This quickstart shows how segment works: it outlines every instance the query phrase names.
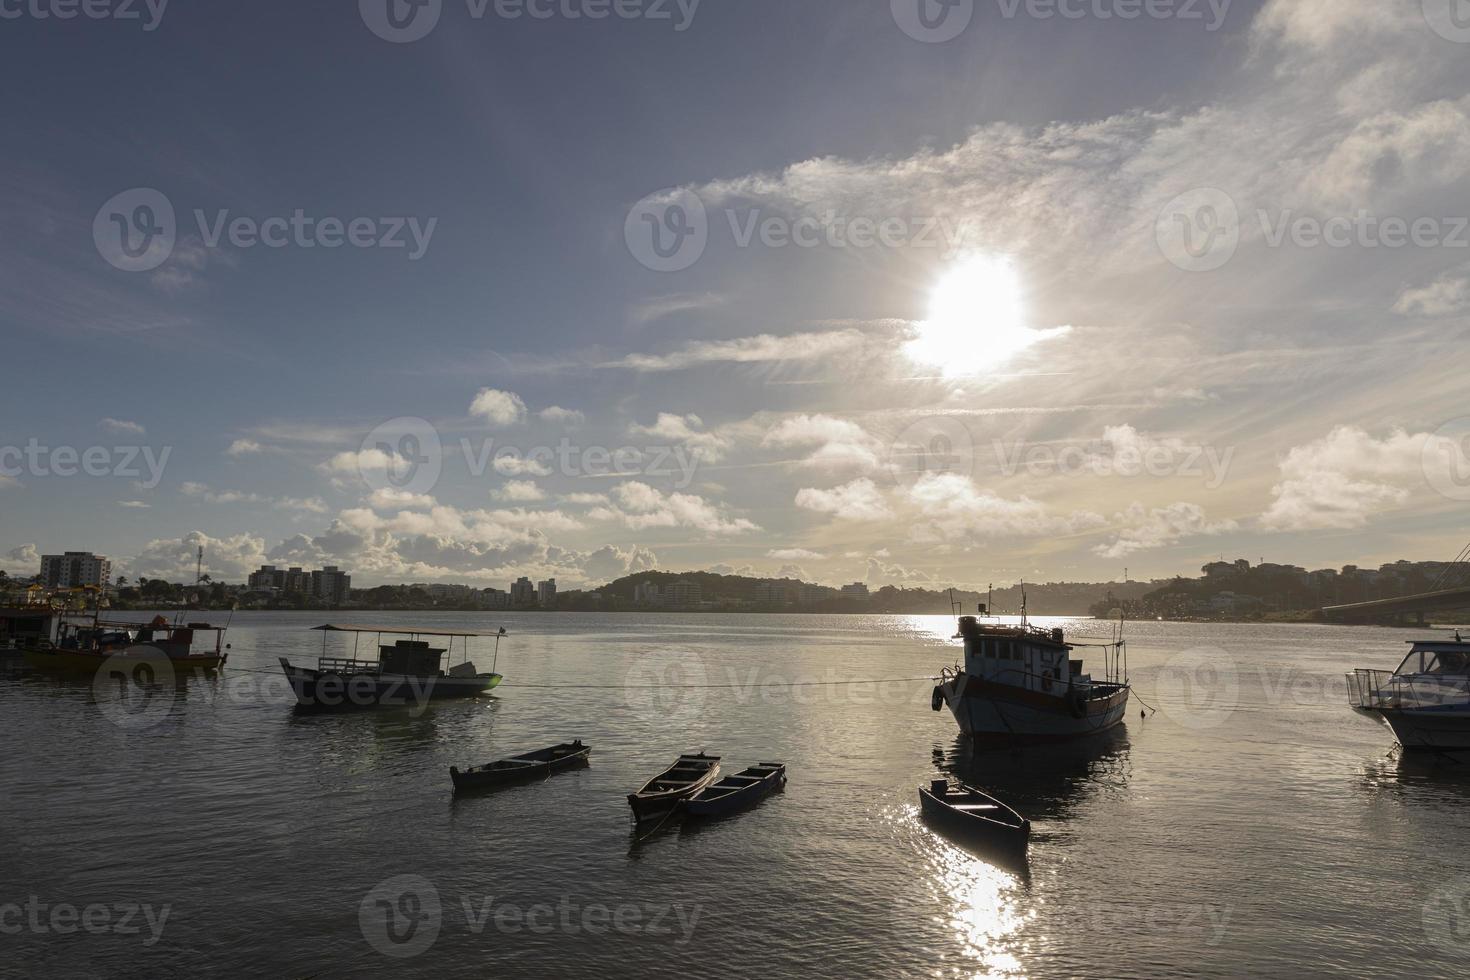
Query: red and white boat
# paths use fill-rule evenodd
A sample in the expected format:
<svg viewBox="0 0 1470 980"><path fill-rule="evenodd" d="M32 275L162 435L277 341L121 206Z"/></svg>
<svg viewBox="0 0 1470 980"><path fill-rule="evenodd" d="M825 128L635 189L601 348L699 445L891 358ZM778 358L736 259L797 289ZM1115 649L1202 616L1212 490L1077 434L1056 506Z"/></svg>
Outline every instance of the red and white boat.
<svg viewBox="0 0 1470 980"><path fill-rule="evenodd" d="M1101 735L1123 722L1131 690L1126 675L1126 643L1118 636L1109 644L1096 644L1103 652L1105 664L1101 679L1084 670L1084 661L1071 656L1079 644L1068 643L1061 629L1043 629L1028 624L1023 616L1020 625L985 622L974 616L960 617L958 637L964 644L964 665L945 669L932 701L935 712L947 704L962 731L973 738L1032 741L1073 739Z"/></svg>

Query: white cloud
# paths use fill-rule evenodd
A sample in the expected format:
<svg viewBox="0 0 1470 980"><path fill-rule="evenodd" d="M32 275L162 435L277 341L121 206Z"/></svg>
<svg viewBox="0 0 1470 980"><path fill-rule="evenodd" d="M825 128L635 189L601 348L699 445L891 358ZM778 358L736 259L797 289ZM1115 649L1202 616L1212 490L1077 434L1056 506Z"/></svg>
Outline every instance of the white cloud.
<svg viewBox="0 0 1470 980"><path fill-rule="evenodd" d="M681 493L665 494L646 484L637 481L620 484L614 489L613 495L620 509L611 511L633 529L660 528L687 528L701 531L713 537L736 535L761 530L747 519L728 516L722 508L696 495Z"/></svg>
<svg viewBox="0 0 1470 980"><path fill-rule="evenodd" d="M539 414L541 420L551 423L564 425L568 427L576 427L585 423L586 417L582 411L569 409L558 406L552 406L542 410Z"/></svg>
<svg viewBox="0 0 1470 980"><path fill-rule="evenodd" d="M829 490L810 488L801 489L794 500L798 507L822 513L828 513L841 520L862 521L875 521L887 519L894 515L872 479L861 478Z"/></svg>
<svg viewBox="0 0 1470 980"><path fill-rule="evenodd" d="M633 354L606 366L629 368L646 372L675 371L703 365L723 363L763 363L819 360L857 349L864 341L864 334L855 330L844 330L800 333L786 336L762 335L723 341L689 343L682 350L666 355Z"/></svg>
<svg viewBox="0 0 1470 980"><path fill-rule="evenodd" d="M653 297L632 305L629 310L629 317L633 322L644 325L675 314L714 308L727 302L727 297L720 294L707 292L674 294Z"/></svg>
<svg viewBox="0 0 1470 980"><path fill-rule="evenodd" d="M774 577L777 579L791 579L804 582L809 581L808 574L802 566L795 564L788 563L781 566L776 573Z"/></svg>
<svg viewBox="0 0 1470 980"><path fill-rule="evenodd" d="M152 506L146 502L138 500L128 500L124 501L119 501L119 506L128 509L148 509Z"/></svg>
<svg viewBox="0 0 1470 980"><path fill-rule="evenodd" d="M573 493L564 495L560 498L560 502L575 506L604 507L610 504L611 500L607 495L598 493Z"/></svg>
<svg viewBox="0 0 1470 980"><path fill-rule="evenodd" d="M9 551L6 556L11 569L22 568L25 575L34 575L39 569L41 556L36 545L32 544L25 544Z"/></svg>
<svg viewBox="0 0 1470 980"><path fill-rule="evenodd" d="M261 538L246 534L216 538L195 530L179 539L157 539L149 542L142 552L124 563L130 577L164 578L173 581L194 582L196 551L201 545L205 550L205 571L218 581L240 581L266 561L265 541Z"/></svg>
<svg viewBox="0 0 1470 980"><path fill-rule="evenodd" d="M864 472L882 469L883 445L855 422L823 414L811 415L803 414L781 421L767 432L762 444L769 446L812 448L812 453L803 461L808 465L831 468L851 467Z"/></svg>
<svg viewBox="0 0 1470 980"><path fill-rule="evenodd" d="M1454 316L1470 313L1470 276L1462 271L1442 276L1426 286L1406 289L1400 296L1392 309L1401 315L1434 318Z"/></svg>
<svg viewBox="0 0 1470 980"><path fill-rule="evenodd" d="M721 575L743 577L753 577L755 573L754 567L750 565L736 566L723 563L710 566L705 570L711 573Z"/></svg>
<svg viewBox="0 0 1470 980"><path fill-rule="evenodd" d="M326 514L330 508L319 498L276 497L234 490L214 490L205 484L191 481L181 484L180 492L186 496L203 500L208 503L221 505L240 504L267 505L278 509L301 511L318 514Z"/></svg>
<svg viewBox="0 0 1470 980"><path fill-rule="evenodd" d="M527 408L523 400L516 394L489 388L482 388L477 394L470 407L470 414L475 417L483 418L494 427L508 427L525 420Z"/></svg>
<svg viewBox="0 0 1470 980"><path fill-rule="evenodd" d="M260 442L243 438L234 440L226 451L227 455L238 456L262 453L264 448Z"/></svg>
<svg viewBox="0 0 1470 980"><path fill-rule="evenodd" d="M1118 514L1114 520L1126 526L1112 543L1095 547L1093 553L1106 558L1122 558L1140 551L1171 545L1185 538L1206 535L1216 535L1238 530L1238 524L1232 520L1209 522L1203 508L1195 503L1181 502L1161 508L1146 509L1142 504L1134 502L1126 512Z"/></svg>
<svg viewBox="0 0 1470 980"><path fill-rule="evenodd" d="M1012 499L978 488L969 477L958 474L925 474L909 489L908 501L917 507L922 520L932 525L942 533L952 535L962 531L997 537L1032 537L1070 534L1100 526L1105 523L1101 516L1091 512L1076 511L1063 515L1053 513L1044 503L1024 496Z"/></svg>
<svg viewBox="0 0 1470 980"><path fill-rule="evenodd" d="M537 502L545 499L546 495L534 481L524 480L512 480L506 482L503 486L492 492L497 499L510 502Z"/></svg>
<svg viewBox="0 0 1470 980"><path fill-rule="evenodd" d="M100 427L107 431L120 434L143 435L147 432L143 425L132 421L115 419L110 417L100 420Z"/></svg>
<svg viewBox="0 0 1470 980"><path fill-rule="evenodd" d="M629 430L634 437L665 440L681 445L697 455L699 460L705 462L718 462L724 458L731 444L728 438L718 433L706 431L702 420L699 416L692 414L682 416L670 413L660 413L656 422L652 426L632 425Z"/></svg>
<svg viewBox="0 0 1470 980"><path fill-rule="evenodd" d="M437 505L435 498L427 494L420 494L392 488L381 488L374 491L368 498L368 504L376 510L413 509L428 509Z"/></svg>
<svg viewBox="0 0 1470 980"><path fill-rule="evenodd" d="M498 474L505 476L526 476L545 477L552 474L551 467L537 459L522 456L512 453L507 453L496 457L493 463L493 467Z"/></svg>
<svg viewBox="0 0 1470 980"><path fill-rule="evenodd" d="M1339 426L1323 439L1292 449L1280 463L1281 481L1273 489L1274 500L1261 519L1267 530L1288 531L1329 528L1357 528L1365 525L1373 514L1403 505L1409 499L1409 486L1424 481L1423 460L1428 433L1413 434L1397 429L1381 440L1354 426Z"/></svg>
<svg viewBox="0 0 1470 980"><path fill-rule="evenodd" d="M932 581L931 576L921 570L910 569L898 564L887 562L878 557L869 557L866 562L867 568L865 582L874 586L913 583L927 583Z"/></svg>
<svg viewBox="0 0 1470 980"><path fill-rule="evenodd" d="M809 561L822 560L826 557L820 553L804 549L793 548L775 549L767 552L767 557L783 561Z"/></svg>

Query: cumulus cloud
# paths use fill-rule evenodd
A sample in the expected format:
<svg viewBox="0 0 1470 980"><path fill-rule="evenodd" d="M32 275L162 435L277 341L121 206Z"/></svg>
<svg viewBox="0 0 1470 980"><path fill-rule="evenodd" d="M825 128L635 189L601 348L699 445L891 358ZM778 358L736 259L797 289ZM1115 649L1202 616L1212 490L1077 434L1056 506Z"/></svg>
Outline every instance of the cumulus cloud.
<svg viewBox="0 0 1470 980"><path fill-rule="evenodd" d="M541 420L551 423L572 427L580 426L586 422L586 416L582 411L569 409L558 406L551 406L538 413Z"/></svg>
<svg viewBox="0 0 1470 980"><path fill-rule="evenodd" d="M491 425L497 427L508 427L525 420L527 409L525 402L516 394L489 388L482 388L477 394L470 407L470 414L475 417L482 418Z"/></svg>
<svg viewBox="0 0 1470 980"><path fill-rule="evenodd" d="M136 422L108 417L100 420L100 427L109 432L121 434L142 435L146 433L145 427Z"/></svg>
<svg viewBox="0 0 1470 980"><path fill-rule="evenodd" d="M800 565L788 563L781 566L775 574L775 579L790 579L804 582L809 580L807 571Z"/></svg>
<svg viewBox="0 0 1470 980"><path fill-rule="evenodd" d="M803 488L796 495L795 502L798 507L822 513L830 514L841 520L860 521L880 521L894 515L875 483L868 478L861 478L833 489Z"/></svg>
<svg viewBox="0 0 1470 980"><path fill-rule="evenodd" d="M788 548L786 549L775 549L767 552L767 557L778 560L787 561L807 561L822 560L825 556L820 553L800 548Z"/></svg>
<svg viewBox="0 0 1470 980"><path fill-rule="evenodd" d="M36 544L25 544L10 550L6 555L9 570L28 576L36 574L39 569L41 557Z"/></svg>
<svg viewBox="0 0 1470 980"><path fill-rule="evenodd" d="M1075 511L1064 514L1053 513L1046 504L1028 497L1004 498L991 491L979 489L969 477L958 474L927 474L915 482L908 492L908 501L917 507L924 521L943 533L952 535L962 531L997 537L1032 537L1070 534L1098 527L1106 523L1101 516L1091 512Z"/></svg>
<svg viewBox="0 0 1470 980"><path fill-rule="evenodd" d="M381 488L374 491L367 499L370 506L378 510L410 509L415 510L432 508L438 504L433 496L392 488Z"/></svg>
<svg viewBox="0 0 1470 980"><path fill-rule="evenodd" d="M1411 434L1399 429L1380 439L1355 426L1340 426L1322 439L1292 449L1280 463L1281 480L1272 490L1274 500L1261 519L1266 530L1289 531L1330 528L1350 529L1365 526L1374 514L1403 505L1409 499L1409 486L1423 482L1426 441L1433 437L1426 433Z"/></svg>
<svg viewBox="0 0 1470 980"><path fill-rule="evenodd" d="M632 481L618 485L613 492L615 507L603 509L608 513L600 516L616 516L632 529L665 528L686 528L700 531L712 537L732 536L761 530L758 526L746 519L730 516L722 507L696 495L678 492L666 494L644 483Z"/></svg>
<svg viewBox="0 0 1470 980"><path fill-rule="evenodd" d="M928 583L932 581L931 576L920 570L910 569L898 564L885 561L877 556L867 558L867 569L865 581L874 586L914 583Z"/></svg>
<svg viewBox="0 0 1470 980"><path fill-rule="evenodd" d="M1431 318L1457 316L1470 313L1470 273L1462 271L1444 275L1425 286L1406 289L1394 305L1394 312L1404 315Z"/></svg>
<svg viewBox="0 0 1470 980"><path fill-rule="evenodd" d="M225 452L229 456L241 456L261 453L264 448L261 443L251 439L242 438L234 440Z"/></svg>
<svg viewBox="0 0 1470 980"><path fill-rule="evenodd" d="M551 475L552 471L551 467L537 459L522 456L512 452L507 452L496 457L493 463L493 467L500 475L512 477L524 476L545 477Z"/></svg>
<svg viewBox="0 0 1470 980"><path fill-rule="evenodd" d="M1128 510L1116 516L1115 521L1126 526L1112 543L1096 546L1094 553L1105 558L1122 558L1137 552L1170 545L1189 537L1220 534L1238 530L1237 522L1230 520L1211 522L1202 507L1193 503L1181 502L1160 508L1146 508L1136 501Z"/></svg>
<svg viewBox="0 0 1470 980"><path fill-rule="evenodd" d="M146 502L138 500L125 500L119 502L119 506L126 509L148 509L152 506Z"/></svg>
<svg viewBox="0 0 1470 980"><path fill-rule="evenodd" d="M831 468L851 467L860 471L873 471L883 468L883 445L856 422L823 414L811 415L804 414L783 420L769 430L763 440L765 446L798 447L812 450L804 461L808 465Z"/></svg>
<svg viewBox="0 0 1470 980"><path fill-rule="evenodd" d="M715 432L706 431L703 420L697 415L691 414L681 416L670 413L660 413L655 424L648 426L633 424L629 431L635 437L665 440L682 446L695 453L702 462L717 462L723 459L730 448L731 442L727 437Z"/></svg>
<svg viewBox="0 0 1470 980"><path fill-rule="evenodd" d="M819 360L854 350L865 342L864 334L855 330L842 330L800 333L786 336L762 335L723 341L690 343L679 351L664 355L635 354L606 366L628 368L645 372L659 372L680 370L703 365L725 363L764 363Z"/></svg>
<svg viewBox="0 0 1470 980"><path fill-rule="evenodd" d="M537 502L545 499L546 495L534 481L524 480L512 480L493 491L495 498L509 502Z"/></svg>
<svg viewBox="0 0 1470 980"><path fill-rule="evenodd" d="M279 497L235 490L215 490L202 483L190 481L182 484L180 490L182 494L213 504L242 504L265 505L284 510L303 511L316 514L326 514L329 508L319 497L301 498L285 496Z"/></svg>
<svg viewBox="0 0 1470 980"><path fill-rule="evenodd" d="M149 542L142 552L124 562L131 577L161 578L173 581L193 582L197 550L201 545L205 551L205 568L214 580L241 581L266 560L266 545L262 538L247 534L219 537L212 537L200 531L194 531L177 539L156 539Z"/></svg>

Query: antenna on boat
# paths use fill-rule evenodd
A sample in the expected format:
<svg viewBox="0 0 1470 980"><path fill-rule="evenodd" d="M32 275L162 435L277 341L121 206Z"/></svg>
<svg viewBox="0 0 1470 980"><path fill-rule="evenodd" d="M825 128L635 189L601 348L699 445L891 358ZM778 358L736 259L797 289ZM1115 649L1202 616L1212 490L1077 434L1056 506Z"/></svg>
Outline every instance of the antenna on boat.
<svg viewBox="0 0 1470 980"><path fill-rule="evenodd" d="M493 659L492 664L492 673L497 673L498 657L498 650L500 639L508 633L502 625L497 632Z"/></svg>
<svg viewBox="0 0 1470 980"><path fill-rule="evenodd" d="M950 599L951 613L957 619L963 610L963 606L962 602L957 601L955 597L955 589L951 587L948 591Z"/></svg>
<svg viewBox="0 0 1470 980"><path fill-rule="evenodd" d="M1028 625L1027 616L1027 596L1023 579L1020 584L1021 588L1021 624L1024 629Z"/></svg>

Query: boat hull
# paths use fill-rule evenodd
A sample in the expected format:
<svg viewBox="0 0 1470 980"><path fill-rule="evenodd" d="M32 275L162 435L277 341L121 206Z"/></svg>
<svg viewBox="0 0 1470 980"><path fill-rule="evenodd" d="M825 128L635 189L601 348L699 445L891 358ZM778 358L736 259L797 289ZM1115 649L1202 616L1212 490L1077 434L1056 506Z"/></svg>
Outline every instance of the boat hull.
<svg viewBox="0 0 1470 980"><path fill-rule="evenodd" d="M1031 830L1030 822L1025 820L998 800L981 795L977 798L995 805L999 811L1007 814L1009 819L994 819L977 816L972 812L957 810L926 788L920 787L921 812L926 821L973 846L1015 858L1025 857L1028 849Z"/></svg>
<svg viewBox="0 0 1470 980"><path fill-rule="evenodd" d="M683 759L699 759L709 765L699 776L671 776L672 768L649 782L639 792L628 795L627 800L637 823L665 818L689 798L710 786L720 778L721 767L717 758L688 756ZM660 782L679 782L677 787L662 790L654 785Z"/></svg>
<svg viewBox="0 0 1470 980"><path fill-rule="evenodd" d="M499 685L504 678L496 673L471 677L423 677L387 674L342 674L297 667L282 659L281 664L295 696L299 711L329 711L368 708L414 706L437 700L477 697Z"/></svg>
<svg viewBox="0 0 1470 980"><path fill-rule="evenodd" d="M585 747L580 750L561 757L507 768L461 771L451 768L451 778L456 792L461 793L492 789L546 779L552 775L588 766L591 747Z"/></svg>
<svg viewBox="0 0 1470 980"><path fill-rule="evenodd" d="M785 769L781 767L755 783L740 788L732 792L706 799L705 795L719 793L719 786L715 784L685 802L684 809L687 815L700 818L714 818L733 814L753 807L768 797L783 790L786 782Z"/></svg>
<svg viewBox="0 0 1470 980"><path fill-rule="evenodd" d="M987 681L962 673L940 686L943 698L963 733L978 740L1008 740L1039 741L1080 739L1103 734L1123 722L1127 712L1130 688L1124 685L1105 688L1102 695L1082 700Z"/></svg>
<svg viewBox="0 0 1470 980"><path fill-rule="evenodd" d="M1415 751L1441 751L1470 750L1470 705L1440 708L1370 710L1366 713L1375 714L1391 729L1403 749Z"/></svg>
<svg viewBox="0 0 1470 980"><path fill-rule="evenodd" d="M132 662L160 666L164 665L176 672L184 672L217 670L224 664L226 656L205 655L171 658L161 653L156 655L106 654L53 649L45 650L28 650L20 652L26 664L33 669L79 674L95 674L106 665L114 667Z"/></svg>

